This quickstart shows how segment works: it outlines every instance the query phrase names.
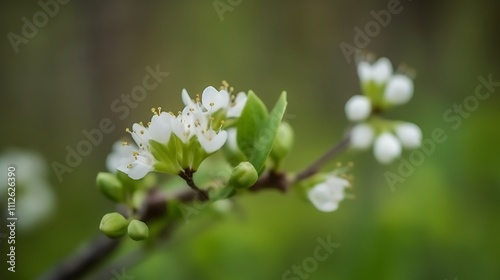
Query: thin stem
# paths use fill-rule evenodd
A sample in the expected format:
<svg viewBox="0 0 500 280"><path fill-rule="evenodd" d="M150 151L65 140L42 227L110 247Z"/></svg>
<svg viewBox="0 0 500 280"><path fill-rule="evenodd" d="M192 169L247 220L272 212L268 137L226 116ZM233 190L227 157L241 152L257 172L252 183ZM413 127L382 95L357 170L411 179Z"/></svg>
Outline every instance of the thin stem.
<svg viewBox="0 0 500 280"><path fill-rule="evenodd" d="M343 151L349 146L350 140L350 133L351 129L349 128L341 140L336 144L328 151L311 164L305 169L297 175L294 181L297 182L307 178L315 174L326 164L334 157L339 154Z"/></svg>
<svg viewBox="0 0 500 280"><path fill-rule="evenodd" d="M209 200L209 198L206 192L206 191L199 189L196 185L193 179L193 175L195 172L195 170L189 169L185 169L179 173L179 176L184 179L189 187L199 194L201 200L206 201L204 200Z"/></svg>

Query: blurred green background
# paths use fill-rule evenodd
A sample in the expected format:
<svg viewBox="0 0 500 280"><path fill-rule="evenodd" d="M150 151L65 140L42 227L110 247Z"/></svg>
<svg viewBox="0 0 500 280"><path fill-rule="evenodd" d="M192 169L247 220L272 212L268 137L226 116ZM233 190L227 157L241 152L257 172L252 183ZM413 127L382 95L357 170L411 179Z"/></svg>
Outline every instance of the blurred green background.
<svg viewBox="0 0 500 280"><path fill-rule="evenodd" d="M286 118L296 129L296 148L287 159L285 168L296 171L307 165L340 138L347 124L343 108L348 98L360 91L354 63L347 62L339 46L343 42L353 45L354 27L362 28L375 18L369 12L387 9L388 1L222 1L216 4L238 4L219 16L212 1L91 1L70 1L59 6L60 10L25 43L19 44L17 55L9 40L8 33L22 34L23 16L30 20L41 7L36 1L2 2L0 9L0 53L1 131L0 152L12 147L38 151L48 163L65 161L67 145L74 147L83 137L81 130L97 128L101 118L110 118L117 127L70 173L64 174L60 183L49 166L50 183L56 194L56 209L51 218L35 229L17 233L17 273L7 273L5 240L1 241L1 279L33 279L97 235L100 217L114 208L95 188L95 173L105 170L105 160L113 142L125 135L124 130L134 122L148 120L151 107L181 108L180 93L184 87L193 95L209 85L217 86L225 78L238 90L252 89L271 107L283 89L290 95ZM389 117L418 123L427 139L434 128L442 128L449 137L393 192L383 176L386 171L397 172L397 164L382 166L376 163L371 152L347 152L337 159L343 162L354 160L355 185L349 192L356 198L343 201L336 213L320 213L293 193L284 195L271 190L238 198L238 210L233 214L215 219L207 213L180 228L165 247L160 248L135 267L126 267L127 273L139 279L153 279L160 275L167 279L282 279L283 272L313 256L318 237L330 239L341 245L310 274L308 279L498 279L500 272L500 224L499 103L500 86L454 130L442 117L445 112L474 93L480 75L500 82L499 60L500 26L497 1L401 1L402 12L392 16L390 23L371 39L365 50L391 59L394 65L405 63L416 70L415 95L411 103L391 110ZM122 120L110 107L113 101L141 83L147 67L159 65L169 76ZM105 277L113 279L110 270Z"/></svg>

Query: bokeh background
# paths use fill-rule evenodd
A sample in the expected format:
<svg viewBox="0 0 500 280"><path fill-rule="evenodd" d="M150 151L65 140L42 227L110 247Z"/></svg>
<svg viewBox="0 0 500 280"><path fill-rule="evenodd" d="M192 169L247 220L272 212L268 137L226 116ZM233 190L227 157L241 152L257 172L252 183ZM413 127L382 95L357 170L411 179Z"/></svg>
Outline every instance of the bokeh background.
<svg viewBox="0 0 500 280"><path fill-rule="evenodd" d="M375 18L369 12L387 9L388 1L230 1L222 0L216 3L236 6L219 16L212 1L70 1L59 9L16 53L9 40L9 32L20 35L24 17L31 19L42 7L35 1L1 2L0 7L0 91L1 153L13 148L35 151L42 155L47 165L47 176L55 196L53 214L34 228L17 232L17 273L7 273L5 239L1 239L1 279L34 279L97 236L100 217L115 207L95 189L95 173L105 170L105 160L113 142L125 135L124 130L134 122L148 120L151 107L181 108L180 91L185 87L192 95L226 78L237 90L253 89L271 107L283 89L290 95L286 118L296 130L296 146L284 166L293 171L299 170L339 140L347 124L343 107L349 97L360 92L354 62L348 63L339 46L343 42L353 45L354 27L362 28ZM284 272L313 254L318 237L330 239L341 245L310 274L308 279L497 279L500 274L500 226L499 101L500 86L454 129L442 118L445 112L474 93L480 76L492 75L494 81L500 81L499 61L500 27L497 1L401 1L402 12L392 16L390 23L372 38L364 50L390 58L396 66L403 62L416 70L415 95L411 103L391 110L389 117L418 123L427 139L434 128L442 128L449 137L404 181L391 190L383 175L386 171L397 172L397 163L387 166L378 165L370 152L347 152L337 159L343 162L354 161L355 186L349 191L355 198L343 201L336 213L320 213L293 193L284 195L271 190L237 198L238 210L219 218L204 214L176 231L167 245L154 251L136 266L126 268L127 273L139 279L206 279L281 279ZM101 118L110 118L117 127L60 182L50 166L53 161L64 163L67 145L74 148L84 137L81 130L97 128ZM148 65L170 73L123 121L110 108L112 102L142 82ZM114 278L111 270L106 273L107 280ZM6 170L2 170L0 178L5 181ZM0 207L6 208L3 195Z"/></svg>

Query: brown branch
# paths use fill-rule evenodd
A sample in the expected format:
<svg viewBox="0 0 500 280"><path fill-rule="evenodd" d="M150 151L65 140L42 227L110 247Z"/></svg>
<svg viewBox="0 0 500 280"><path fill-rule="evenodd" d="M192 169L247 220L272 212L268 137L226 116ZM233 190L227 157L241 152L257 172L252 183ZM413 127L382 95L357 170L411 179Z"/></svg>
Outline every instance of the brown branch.
<svg viewBox="0 0 500 280"><path fill-rule="evenodd" d="M320 157L314 162L296 176L294 181L297 182L307 178L315 174L326 164L334 157L343 151L349 146L350 140L350 135L351 129L349 128L340 141L336 144L327 152Z"/></svg>

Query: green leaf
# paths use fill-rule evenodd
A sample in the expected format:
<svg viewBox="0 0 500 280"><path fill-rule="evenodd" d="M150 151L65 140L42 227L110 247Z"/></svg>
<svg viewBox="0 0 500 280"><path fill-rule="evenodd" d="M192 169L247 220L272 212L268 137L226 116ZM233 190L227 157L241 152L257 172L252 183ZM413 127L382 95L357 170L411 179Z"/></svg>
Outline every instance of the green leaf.
<svg viewBox="0 0 500 280"><path fill-rule="evenodd" d="M262 172L267 158L271 152L276 135L287 105L286 96L286 92L283 92L275 106L269 115L263 104L253 92L249 92L249 97L246 105L239 120L237 136L238 144L243 153L247 156L248 160L255 168L259 174ZM248 102L252 100L250 104Z"/></svg>
<svg viewBox="0 0 500 280"><path fill-rule="evenodd" d="M249 91L247 100L244 108L237 124L237 139L238 147L247 158L250 159L255 151L254 145L255 141L259 134L260 129L268 119L268 112L266 107L262 101L257 97L253 91Z"/></svg>

